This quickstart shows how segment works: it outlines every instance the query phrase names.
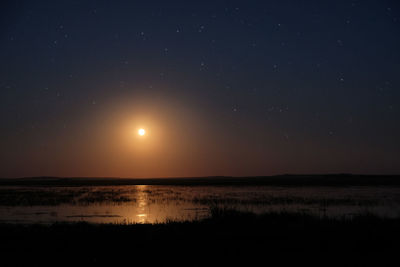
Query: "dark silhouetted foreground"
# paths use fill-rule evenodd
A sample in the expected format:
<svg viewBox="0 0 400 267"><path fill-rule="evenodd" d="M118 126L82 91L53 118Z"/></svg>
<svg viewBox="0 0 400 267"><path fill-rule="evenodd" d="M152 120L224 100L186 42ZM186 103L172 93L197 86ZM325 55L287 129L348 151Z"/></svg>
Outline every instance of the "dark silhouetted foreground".
<svg viewBox="0 0 400 267"><path fill-rule="evenodd" d="M247 266L275 264L303 263L324 266L398 266L398 257L400 234L399 230L400 219L385 219L367 215L355 217L351 219L338 219L320 218L302 214L276 213L257 215L222 209L212 209L212 217L199 222L175 222L151 225L94 225L85 223L42 225L0 225L1 250L3 262L10 261L15 265L19 263L31 264L36 263L55 265L59 263L74 266L76 264L125 263L135 267L140 262L150 265L160 262L164 264L171 263L175 265L179 263L189 266L200 264L209 265L215 262L224 266L231 263L240 263Z"/></svg>

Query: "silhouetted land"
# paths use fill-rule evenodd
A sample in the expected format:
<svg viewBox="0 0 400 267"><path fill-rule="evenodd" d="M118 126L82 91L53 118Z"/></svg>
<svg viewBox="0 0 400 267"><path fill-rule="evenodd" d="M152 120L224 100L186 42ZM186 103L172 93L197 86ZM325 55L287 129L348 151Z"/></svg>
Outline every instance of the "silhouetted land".
<svg viewBox="0 0 400 267"><path fill-rule="evenodd" d="M231 210L213 209L211 218L195 222L175 222L151 225L147 224L141 225L98 225L83 223L43 225L18 225L4 224L0 225L0 247L2 264L7 260L12 262L15 266L21 263L39 267L35 263L44 263L56 266L60 264L74 266L78 264L115 264L123 262L133 266L144 264L153 266L155 263L192 266L201 264L206 266L218 264L225 266L232 263L250 266L285 264L292 263L297 266L301 263L309 265L328 266L398 266L399 262L398 258L400 231L400 219L386 219L365 215L348 219L317 217L303 214L273 213L258 215Z"/></svg>
<svg viewBox="0 0 400 267"><path fill-rule="evenodd" d="M231 186L256 185L285 186L400 186L400 175L363 175L341 174L327 174L323 175L286 175L268 176L246 177L226 177L219 176L215 177L163 178L141 179L125 178L77 178L55 177L38 177L16 178L0 178L0 185L42 186L89 186L94 185L98 186L115 185L188 185L192 186L201 185L233 185Z"/></svg>
<svg viewBox="0 0 400 267"><path fill-rule="evenodd" d="M10 262L12 266L66 265L70 266L81 265L108 264L113 267L120 263L131 265L194 265L213 265L228 266L232 264L240 264L244 266L275 265L289 264L294 267L302 264L324 266L399 266L398 253L400 249L400 218L381 218L369 214L338 218L319 217L301 213L269 213L260 215L219 208L211 208L211 217L203 220L190 222L169 222L161 224L112 224L60 223L45 225L0 224L0 266L7 266L5 262ZM290 186L400 186L400 176L358 175L340 174L336 175L287 175L264 177L214 177L146 179L98 178L67 178L45 177L10 179L0 179L0 186L14 185L21 186L84 186L123 185L227 185L238 186L255 185ZM44 195L47 203L52 195ZM21 201L9 204L22 205Z"/></svg>

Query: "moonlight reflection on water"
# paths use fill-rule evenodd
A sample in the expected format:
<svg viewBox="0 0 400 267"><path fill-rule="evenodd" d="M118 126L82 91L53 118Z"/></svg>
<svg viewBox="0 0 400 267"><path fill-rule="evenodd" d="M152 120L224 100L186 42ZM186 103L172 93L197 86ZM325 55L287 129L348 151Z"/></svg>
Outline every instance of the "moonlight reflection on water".
<svg viewBox="0 0 400 267"><path fill-rule="evenodd" d="M84 221L96 223L158 223L168 221L186 221L198 220L210 216L210 207L224 207L259 213L275 211L302 212L313 214L319 216L351 216L368 212L379 216L396 217L400 215L400 188L392 187L303 187L239 186L167 186L145 185L133 185L131 186L107 186L42 188L38 187L21 187L13 186L0 188L0 214L1 222L22 223L50 223L58 221Z"/></svg>
<svg viewBox="0 0 400 267"><path fill-rule="evenodd" d="M139 224L140 223L145 223L148 217L149 212L148 201L148 194L146 190L146 185L140 185L138 186L137 187L138 191L137 196L138 208L137 215Z"/></svg>

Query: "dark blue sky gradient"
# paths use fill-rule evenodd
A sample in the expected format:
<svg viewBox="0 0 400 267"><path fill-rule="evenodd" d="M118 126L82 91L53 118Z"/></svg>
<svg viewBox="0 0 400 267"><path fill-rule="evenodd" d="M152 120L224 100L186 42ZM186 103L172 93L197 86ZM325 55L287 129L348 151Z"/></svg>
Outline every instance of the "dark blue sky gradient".
<svg viewBox="0 0 400 267"><path fill-rule="evenodd" d="M3 1L0 5L0 159L4 164L0 169L0 177L37 176L41 175L148 177L223 175L267 175L283 173L315 173L338 172L394 174L400 172L400 5L398 1L381 0L353 1L292 1ZM153 149L122 151L123 142L116 133L127 123L129 117L138 115L151 121L159 140L164 145ZM150 134L147 142L152 143Z"/></svg>

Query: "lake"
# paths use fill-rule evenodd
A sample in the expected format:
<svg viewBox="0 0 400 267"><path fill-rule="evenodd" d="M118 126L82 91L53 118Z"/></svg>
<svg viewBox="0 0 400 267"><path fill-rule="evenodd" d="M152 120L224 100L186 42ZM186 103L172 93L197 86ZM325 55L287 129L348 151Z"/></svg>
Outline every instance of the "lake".
<svg viewBox="0 0 400 267"><path fill-rule="evenodd" d="M297 212L313 214L317 216L340 217L350 217L355 215L368 213L384 217L400 217L400 188L385 186L360 186L338 187L311 186L307 187L253 186L200 186L154 185L124 185L120 186L99 186L53 187L5 186L0 187L0 223L38 223L71 222L82 221L96 223L161 223L171 221L188 221L199 220L210 216L210 208L215 207L229 208L258 213L273 212Z"/></svg>

